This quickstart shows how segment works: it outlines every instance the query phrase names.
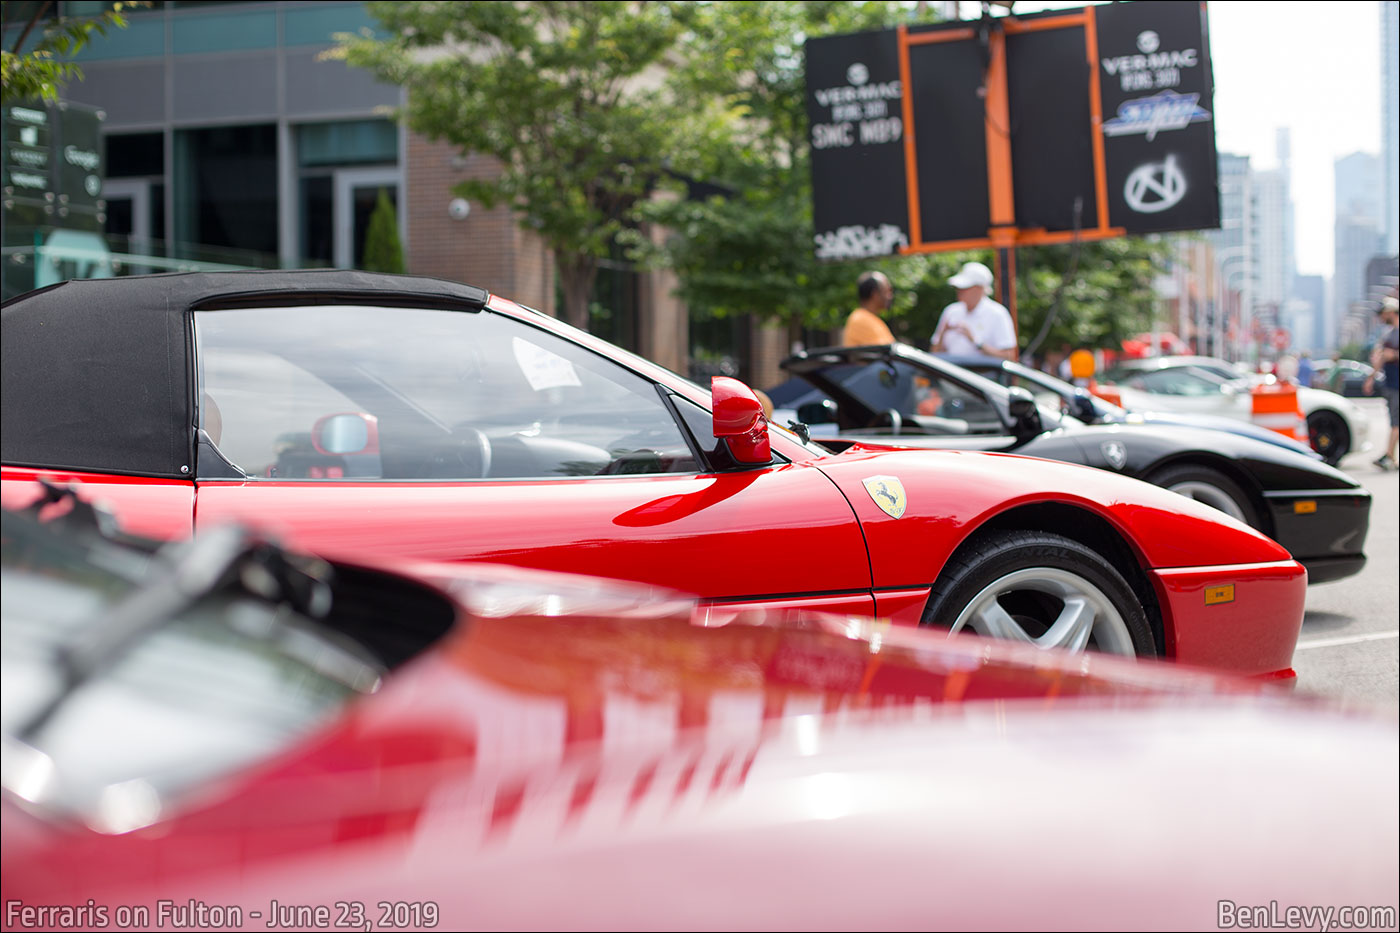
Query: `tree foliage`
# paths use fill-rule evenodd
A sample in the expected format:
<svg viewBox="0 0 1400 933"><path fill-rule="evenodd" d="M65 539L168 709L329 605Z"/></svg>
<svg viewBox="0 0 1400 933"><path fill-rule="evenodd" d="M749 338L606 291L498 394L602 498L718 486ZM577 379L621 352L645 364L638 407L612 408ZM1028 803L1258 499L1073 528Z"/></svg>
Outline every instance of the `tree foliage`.
<svg viewBox="0 0 1400 933"><path fill-rule="evenodd" d="M368 271L387 273L403 273L405 268L398 223L395 209L386 189L380 187L375 208L371 213L366 234L363 262L363 268Z"/></svg>
<svg viewBox="0 0 1400 933"><path fill-rule="evenodd" d="M1019 248L1016 255L1018 344L1023 351L1035 349L1038 356L1064 347L1094 349L1121 347L1122 341L1150 328L1155 300L1154 279L1165 269L1167 248L1160 240L1131 237L1062 245ZM994 256L990 250L974 253L938 254L932 267L916 289L914 301L906 316L906 332L919 338L909 341L926 347L943 309L956 300L956 290L946 282L964 260L977 260L993 268ZM1047 331L1041 332L1058 301L1058 307Z"/></svg>
<svg viewBox="0 0 1400 933"><path fill-rule="evenodd" d="M700 118L693 103L675 95L670 71L697 5L680 2L566 2L463 3L451 2L375 2L368 5L388 36L343 36L340 51L350 64L370 69L380 79L409 89L405 118L410 128L432 139L448 141L465 151L495 156L503 168L498 176L462 183L456 193L489 207L506 204L553 249L561 280L566 319L585 327L588 301L600 259L606 258L618 235L635 222L635 209L660 173L687 151L688 128Z"/></svg>
<svg viewBox="0 0 1400 933"><path fill-rule="evenodd" d="M1018 251L1019 283L1018 310L1022 348L1038 335L1059 294L1061 305L1040 346L1041 351L1068 346L1072 348L1102 349L1119 348L1123 341L1151 328L1155 301L1154 281L1166 269L1167 247L1157 238L1125 237L1080 244L1074 275L1066 279L1073 247L1062 245L1025 248Z"/></svg>
<svg viewBox="0 0 1400 933"><path fill-rule="evenodd" d="M955 298L945 280L968 258L991 263L990 254L942 254L840 263L817 262L813 251L809 131L806 118L803 43L811 36L891 27L910 18L910 5L882 0L718 0L708 3L634 2L370 3L387 36L343 37L339 55L409 90L405 119L416 132L500 160L501 175L462 184L457 193L488 206L507 205L554 250L567 320L583 326L598 266L622 240L634 258L669 265L678 273L680 295L696 318L754 315L808 328L835 328L855 303L855 278L868 267L885 271L897 288L889 319L897 336L925 346L943 307ZM1075 275L1059 289L1070 263L1069 247L1026 249L1019 252L1021 342L1035 337L1058 293L1062 304L1044 345L1108 346L1142 329L1149 315L1156 247L1143 240L1080 244ZM667 242L656 248L637 221L656 221L671 232ZM677 189L678 197L656 197L663 185Z"/></svg>
<svg viewBox="0 0 1400 933"><path fill-rule="evenodd" d="M700 162L707 187L679 200L648 205L646 215L674 232L664 251L664 261L677 269L681 295L694 313L721 316L755 314L809 327L835 328L855 304L855 278L868 267L884 270L898 289L894 317L912 308L911 288L926 273L927 260L886 260L833 264L818 262L813 253L810 160L803 65L803 44L810 36L891 27L905 15L898 3L758 1L706 3L696 25L695 53L679 76L690 97L718 102L726 119L721 132L711 135Z"/></svg>
<svg viewBox="0 0 1400 933"><path fill-rule="evenodd" d="M36 4L28 19L17 32L13 47L0 50L0 78L3 82L0 98L5 103L37 99L56 100L60 90L69 82L82 79L84 73L71 59L96 35L105 36L109 27L125 28L126 22L121 11L132 7L148 6L148 3L115 3L113 9L95 17L61 17L45 20L56 4L51 2ZM32 47L25 49L36 29L40 32ZM6 26L16 25L7 20Z"/></svg>

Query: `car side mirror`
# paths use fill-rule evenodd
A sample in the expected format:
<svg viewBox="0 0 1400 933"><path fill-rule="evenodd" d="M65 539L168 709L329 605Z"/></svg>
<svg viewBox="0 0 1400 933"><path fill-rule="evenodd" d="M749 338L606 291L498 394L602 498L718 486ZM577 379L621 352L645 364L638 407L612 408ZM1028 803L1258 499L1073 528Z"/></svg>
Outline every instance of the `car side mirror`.
<svg viewBox="0 0 1400 933"><path fill-rule="evenodd" d="M1037 405L1034 398L1029 391L1021 387L1012 387L1007 390L1009 398L1008 410L1012 421L1013 434L1021 441L1042 433L1043 429Z"/></svg>
<svg viewBox="0 0 1400 933"><path fill-rule="evenodd" d="M342 413L323 417L316 422L312 431L312 443L317 452L324 455L343 455L378 452L377 419L371 415L360 413Z"/></svg>
<svg viewBox="0 0 1400 933"><path fill-rule="evenodd" d="M713 434L727 449L736 464L747 465L769 464L772 460L768 423L762 404L752 390L739 380L718 376L712 378L712 402Z"/></svg>

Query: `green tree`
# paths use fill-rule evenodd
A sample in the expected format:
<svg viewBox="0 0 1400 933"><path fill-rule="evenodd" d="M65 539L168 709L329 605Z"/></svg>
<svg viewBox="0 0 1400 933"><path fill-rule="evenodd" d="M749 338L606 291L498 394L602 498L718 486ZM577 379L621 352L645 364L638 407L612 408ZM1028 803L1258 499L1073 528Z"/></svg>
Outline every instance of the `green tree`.
<svg viewBox="0 0 1400 933"><path fill-rule="evenodd" d="M408 102L403 118L414 131L499 160L502 171L496 177L462 183L456 193L490 207L503 203L518 212L523 226L538 233L553 250L560 278L565 320L586 327L589 297L600 265L620 233L635 223L635 212L664 168L694 147L686 145L687 128L700 118L694 103L676 97L667 66L683 52L681 42L698 7L682 2L572 2L461 3L451 2L375 2L368 5L389 36L343 36L339 52L350 64L371 70L379 79L408 88Z"/></svg>
<svg viewBox="0 0 1400 933"><path fill-rule="evenodd" d="M1068 345L1074 348L1116 349L1127 339L1150 329L1156 300L1154 281L1166 269L1169 247L1158 238L1124 237L1079 244L1077 257L1073 246L1063 245L1024 248L1018 251L1018 312L1021 347L1026 348L1045 331L1036 352ZM1058 303L1060 307L1046 330L1046 317Z"/></svg>
<svg viewBox="0 0 1400 933"><path fill-rule="evenodd" d="M831 264L817 261L813 249L809 145L803 65L803 44L809 36L891 27L906 15L899 3L796 2L751 1L704 4L697 18L692 57L679 66L678 80L690 98L717 102L726 122L709 136L699 159L701 180L715 190L710 195L649 203L643 213L673 231L658 260L676 268L682 297L696 314L723 317L752 313L797 327L834 328L855 305L855 278L868 267L884 270L896 286L895 321L912 306L911 287L924 276L929 261L921 258Z"/></svg>
<svg viewBox="0 0 1400 933"><path fill-rule="evenodd" d="M387 273L403 273L405 268L396 211L386 189L380 187L376 205L370 216L366 237L362 267L368 271Z"/></svg>
<svg viewBox="0 0 1400 933"><path fill-rule="evenodd" d="M0 77L4 86L0 90L0 101L7 103L35 99L56 100L59 92L70 81L83 79L82 70L71 60L92 38L94 34L105 36L109 27L125 28L126 22L121 11L134 6L149 6L144 2L114 4L113 9L95 17L49 17L57 4L50 1L33 4L28 16L16 33L13 47L0 50ZM24 49L37 28L39 35L31 48ZM3 23L7 28L16 24L7 14Z"/></svg>
<svg viewBox="0 0 1400 933"><path fill-rule="evenodd" d="M1037 355L1063 347L1095 349L1120 347L1123 340L1150 328L1155 300L1154 280L1166 267L1168 247L1156 239L1129 237L1062 245L1019 248L1016 253L1018 342L1022 351L1034 351ZM914 302L907 315L909 331L918 335L917 345L926 346L943 309L956 299L956 290L946 282L962 260L975 260L993 266L992 251L963 254L937 254L935 263L915 290ZM1047 330L1046 319L1055 311Z"/></svg>

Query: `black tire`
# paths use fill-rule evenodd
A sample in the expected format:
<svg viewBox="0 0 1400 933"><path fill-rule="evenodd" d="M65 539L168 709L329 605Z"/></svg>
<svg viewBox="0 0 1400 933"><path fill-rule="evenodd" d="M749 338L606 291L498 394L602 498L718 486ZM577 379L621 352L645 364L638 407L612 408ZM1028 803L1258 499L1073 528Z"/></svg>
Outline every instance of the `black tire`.
<svg viewBox="0 0 1400 933"><path fill-rule="evenodd" d="M1156 641L1139 597L1111 564L1086 546L1058 534L1036 531L1001 531L984 534L948 562L933 588L921 624L956 631L968 629L980 634L1072 650L1099 650L1115 654L1156 657ZM1088 621L1076 624L1087 610Z"/></svg>
<svg viewBox="0 0 1400 933"><path fill-rule="evenodd" d="M1178 493L1218 509L1257 529L1262 529L1258 511L1251 496L1236 482L1220 470L1205 465L1193 464L1168 465L1146 477L1146 481Z"/></svg>
<svg viewBox="0 0 1400 933"><path fill-rule="evenodd" d="M1345 421L1336 411L1322 409L1315 411L1307 416L1309 438L1312 448L1319 453L1329 465L1336 466L1350 451L1350 433Z"/></svg>

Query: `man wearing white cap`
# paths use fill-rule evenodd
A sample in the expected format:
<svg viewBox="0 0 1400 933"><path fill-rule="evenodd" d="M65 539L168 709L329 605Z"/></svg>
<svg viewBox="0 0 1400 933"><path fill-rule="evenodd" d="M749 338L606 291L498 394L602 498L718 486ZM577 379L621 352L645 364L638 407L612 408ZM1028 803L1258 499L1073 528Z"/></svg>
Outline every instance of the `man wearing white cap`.
<svg viewBox="0 0 1400 933"><path fill-rule="evenodd" d="M958 300L945 308L931 342L932 351L957 355L983 355L1015 360L1018 356L1016 335L1008 309L988 296L993 283L992 271L983 264L969 261L948 281L957 291Z"/></svg>

